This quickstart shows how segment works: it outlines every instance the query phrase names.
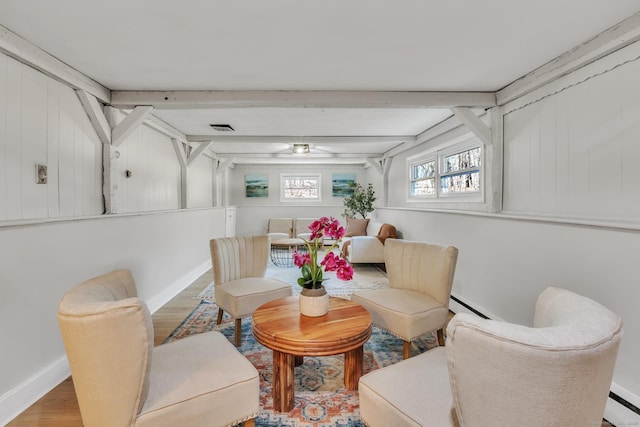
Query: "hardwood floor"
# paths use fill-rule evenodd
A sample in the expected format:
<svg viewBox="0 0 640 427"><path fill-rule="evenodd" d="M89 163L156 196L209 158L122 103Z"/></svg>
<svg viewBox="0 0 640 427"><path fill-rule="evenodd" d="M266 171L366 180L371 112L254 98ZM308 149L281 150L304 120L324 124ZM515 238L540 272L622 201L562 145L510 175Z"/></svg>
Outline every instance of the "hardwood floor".
<svg viewBox="0 0 640 427"><path fill-rule="evenodd" d="M83 425L72 381L69 377L8 424L7 427L34 427L38 426L57 427L79 427ZM188 287L152 315L152 319L154 327L154 345L159 345L185 318L198 304L198 300L193 298L213 280L213 276L211 270L204 274Z"/></svg>

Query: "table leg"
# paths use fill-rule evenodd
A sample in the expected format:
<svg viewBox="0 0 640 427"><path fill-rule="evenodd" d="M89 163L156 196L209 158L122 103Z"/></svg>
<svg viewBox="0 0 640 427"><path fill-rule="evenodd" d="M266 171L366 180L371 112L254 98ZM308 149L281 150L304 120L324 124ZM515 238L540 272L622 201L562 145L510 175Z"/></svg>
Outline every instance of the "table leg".
<svg viewBox="0 0 640 427"><path fill-rule="evenodd" d="M344 381L345 385L348 389L357 390L360 376L362 375L363 367L363 346L361 346L345 353L345 368Z"/></svg>
<svg viewBox="0 0 640 427"><path fill-rule="evenodd" d="M273 398L274 410L280 412L288 412L292 410L294 406L294 368L295 356L277 351L273 349Z"/></svg>

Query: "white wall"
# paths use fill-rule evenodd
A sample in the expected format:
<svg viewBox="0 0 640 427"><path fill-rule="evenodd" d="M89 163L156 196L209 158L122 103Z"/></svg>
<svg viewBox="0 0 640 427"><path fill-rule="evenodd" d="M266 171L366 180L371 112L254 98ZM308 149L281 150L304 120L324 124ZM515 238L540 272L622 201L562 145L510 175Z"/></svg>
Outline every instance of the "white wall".
<svg viewBox="0 0 640 427"><path fill-rule="evenodd" d="M137 283L140 296L153 312L210 267L209 239L225 235L225 208L212 208L199 210L172 211L133 215L118 215L78 220L54 222L28 226L0 227L0 341L4 343L0 358L0 424L10 419L39 397L69 374L56 321L56 307L64 291L89 278L119 268L131 268Z"/></svg>
<svg viewBox="0 0 640 427"><path fill-rule="evenodd" d="M510 111L504 118L505 135L504 208L505 212L535 214L548 216L630 221L638 222L640 215L640 89L640 60L636 60L551 96Z"/></svg>
<svg viewBox="0 0 640 427"><path fill-rule="evenodd" d="M237 206L236 231L237 235L245 235L260 234L265 232L269 218L310 218L324 216L334 216L346 224L341 216L344 210L343 197L332 197L332 188L331 181L333 173L355 173L357 182L366 186L367 180L367 175L363 166L351 165L299 165L244 165L237 166L230 171L228 183L229 204ZM322 177L322 202L280 202L280 173L320 173ZM269 198L245 198L245 174L269 174Z"/></svg>
<svg viewBox="0 0 640 427"><path fill-rule="evenodd" d="M466 303L492 317L530 325L537 296L546 286L562 286L595 299L621 315L625 328L614 377L613 391L640 407L640 371L636 362L640 356L640 288L637 283L640 276L640 216L640 189L637 166L640 162L640 60L635 60L639 47L634 45L635 54L631 55L618 51L622 58L606 58L505 107L504 134L504 207L509 211L496 214L483 212L454 214L437 210L438 205L407 203L407 157L428 146L429 142L394 158L389 175L390 187L398 190L389 194L390 207L376 210L376 219L395 224L405 239L451 244L461 249L452 293ZM460 128L437 139L453 139L466 130Z"/></svg>
<svg viewBox="0 0 640 427"><path fill-rule="evenodd" d="M200 155L193 163L189 165L187 170L188 194L188 208L210 207L214 205L214 179L215 173L213 173L214 169L213 160L205 155Z"/></svg>
<svg viewBox="0 0 640 427"><path fill-rule="evenodd" d="M211 208L213 197L213 162L204 156L188 167L190 207L205 208L180 211L180 167L169 137L146 125L139 126L117 149L120 155L113 165L118 184L116 200L120 212L147 212L103 216L102 181L102 146L74 90L0 53L0 326L0 422L2 426L68 376L69 371L56 320L56 307L64 291L89 278L117 268L131 268L137 283L140 296L153 312L210 267L209 239L226 234L226 209ZM48 165L48 183L35 185L35 163ZM131 178L125 178L125 170L132 170Z"/></svg>
<svg viewBox="0 0 640 427"><path fill-rule="evenodd" d="M39 219L101 214L103 210L101 172L102 146L91 125L76 95L74 90L11 58L0 54L0 220ZM35 164L47 165L48 171L48 184L35 184Z"/></svg>

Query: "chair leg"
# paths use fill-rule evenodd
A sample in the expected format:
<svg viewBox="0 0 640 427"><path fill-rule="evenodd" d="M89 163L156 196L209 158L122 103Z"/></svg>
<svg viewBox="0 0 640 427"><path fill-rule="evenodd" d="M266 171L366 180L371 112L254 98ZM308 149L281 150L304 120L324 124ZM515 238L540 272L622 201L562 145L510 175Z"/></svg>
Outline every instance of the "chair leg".
<svg viewBox="0 0 640 427"><path fill-rule="evenodd" d="M217 317L216 324L219 325L222 323L223 314L224 312L222 308L219 308Z"/></svg>
<svg viewBox="0 0 640 427"><path fill-rule="evenodd" d="M442 328L437 330L437 335L439 346L445 346L444 332L444 328Z"/></svg>
<svg viewBox="0 0 640 427"><path fill-rule="evenodd" d="M236 346L240 346L241 342L241 333L242 331L241 320L240 316L235 319L235 344Z"/></svg>
<svg viewBox="0 0 640 427"><path fill-rule="evenodd" d="M411 342L409 341L403 341L403 359L407 359L411 357Z"/></svg>

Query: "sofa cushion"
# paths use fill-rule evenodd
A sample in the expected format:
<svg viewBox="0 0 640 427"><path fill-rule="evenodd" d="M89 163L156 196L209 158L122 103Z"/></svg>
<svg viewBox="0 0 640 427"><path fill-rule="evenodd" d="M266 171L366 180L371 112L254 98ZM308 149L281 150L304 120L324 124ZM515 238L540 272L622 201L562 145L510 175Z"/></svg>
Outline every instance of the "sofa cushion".
<svg viewBox="0 0 640 427"><path fill-rule="evenodd" d="M346 217L347 227L347 231L344 237L363 236L367 235L366 230L369 223L369 219L362 219L352 218Z"/></svg>

